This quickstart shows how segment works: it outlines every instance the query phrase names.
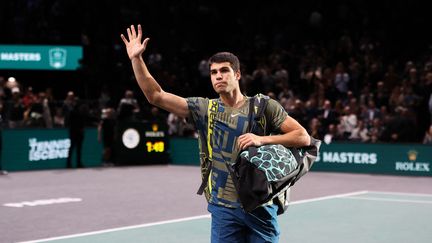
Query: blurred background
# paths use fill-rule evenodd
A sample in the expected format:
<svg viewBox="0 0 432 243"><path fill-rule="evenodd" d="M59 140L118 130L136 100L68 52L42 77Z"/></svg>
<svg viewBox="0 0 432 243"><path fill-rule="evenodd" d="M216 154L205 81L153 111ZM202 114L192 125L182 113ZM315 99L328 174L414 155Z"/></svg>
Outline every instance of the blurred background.
<svg viewBox="0 0 432 243"><path fill-rule="evenodd" d="M333 141L346 141L368 143L432 143L432 42L428 29L431 23L427 8L419 1L334 1L330 2L318 1L250 1L246 3L222 1L203 3L199 1L119 1L111 2L72 0L8 0L0 2L0 47L3 54L8 45L76 46L82 48L82 57L74 70L34 70L4 67L0 69L0 114L1 128L55 128L70 127L72 111L76 105L83 106L78 113L85 121L85 127L99 127L99 132L106 128L107 141L112 139L108 131L123 121L146 121L166 125L166 132L171 136L196 137L194 129L183 120L148 104L135 81L129 60L120 37L132 23L143 25L144 36L151 38L144 56L151 72L165 90L186 97L192 96L217 97L210 84L207 59L217 51L229 51L237 54L242 63L241 90L248 95L262 93L277 99L291 115L301 123L312 135L329 143Z"/></svg>
<svg viewBox="0 0 432 243"><path fill-rule="evenodd" d="M295 186L292 199L299 203L332 198L326 202L310 204L311 208L292 206L289 217L282 218L283 242L311 240L316 235L316 242L323 242L323 236L332 240L378 242L429 242L431 230L416 225L430 225L430 205L432 166L432 60L431 15L425 1L387 1L340 0L266 1L124 0L118 1L76 0L0 0L0 216L0 242L13 242L139 225L206 214L203 198L193 196L200 183L197 133L187 121L150 105L136 83L121 36L132 25L142 24L144 37L151 37L143 57L152 74L166 91L186 97L195 96L216 98L209 76L208 58L216 52L227 51L235 53L242 63L241 90L250 97L260 92L279 101L287 112L304 126L311 135L323 141L318 158L308 176ZM164 225L161 231L152 227L130 234L101 234L103 241L132 242L155 236L154 242L171 242L183 239L188 242L198 242L196 235L208 239L210 224L209 220L191 226L186 222ZM43 205L66 199L73 203ZM83 167L95 168L74 170L47 170ZM287 225L288 219L295 218L295 225ZM127 166L162 164L169 166ZM78 238L76 242L93 241ZM343 172L347 173L318 173L314 172ZM402 175L397 177L375 175ZM174 201L177 210L171 210ZM385 191L380 195L372 191Z"/></svg>

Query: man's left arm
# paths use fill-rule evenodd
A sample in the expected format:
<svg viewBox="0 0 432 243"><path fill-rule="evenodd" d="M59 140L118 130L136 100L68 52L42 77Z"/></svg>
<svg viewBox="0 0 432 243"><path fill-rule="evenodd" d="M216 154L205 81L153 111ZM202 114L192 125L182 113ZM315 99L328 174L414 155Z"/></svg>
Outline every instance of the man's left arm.
<svg viewBox="0 0 432 243"><path fill-rule="evenodd" d="M250 146L260 146L268 144L281 144L287 147L301 147L310 145L310 137L307 132L305 128L297 122L294 118L290 117L280 103L273 99L269 99L266 107L264 113L267 123L267 127L270 132L274 132L278 133L277 135L265 136L259 136L251 133L247 133L242 135L238 138L238 146L240 150L245 149Z"/></svg>
<svg viewBox="0 0 432 243"><path fill-rule="evenodd" d="M300 125L296 120L289 116L287 116L280 126L279 130L281 131L281 134L268 136L259 136L251 133L247 133L242 135L238 138L238 145L241 151L250 146L260 146L268 144L281 144L287 147L301 147L310 145L310 137L305 128Z"/></svg>

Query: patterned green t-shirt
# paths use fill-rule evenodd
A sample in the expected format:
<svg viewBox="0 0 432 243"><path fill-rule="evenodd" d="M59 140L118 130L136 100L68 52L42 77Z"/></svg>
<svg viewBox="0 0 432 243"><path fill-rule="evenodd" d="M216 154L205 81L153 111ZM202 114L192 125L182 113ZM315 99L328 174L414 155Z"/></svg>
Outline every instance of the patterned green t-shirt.
<svg viewBox="0 0 432 243"><path fill-rule="evenodd" d="M247 97L247 101L239 108L234 108L224 105L221 99L210 100L206 98L194 97L189 97L187 101L190 113L189 119L194 123L199 135L200 158L202 177L208 168L205 158L207 153L203 151L207 146L205 145L210 144L212 161L211 172L208 185L204 192L209 203L233 208L241 206L232 180L225 163L235 163L239 151L236 145L238 137L246 132L248 127L249 101L252 97ZM269 99L268 104L264 113L265 121L266 130L268 134L273 133L279 133L279 128L288 115L281 105L273 99ZM211 140L206 140L209 133L208 118L208 109L209 103L216 109L213 126L210 132ZM255 96L258 99L269 98L260 94Z"/></svg>

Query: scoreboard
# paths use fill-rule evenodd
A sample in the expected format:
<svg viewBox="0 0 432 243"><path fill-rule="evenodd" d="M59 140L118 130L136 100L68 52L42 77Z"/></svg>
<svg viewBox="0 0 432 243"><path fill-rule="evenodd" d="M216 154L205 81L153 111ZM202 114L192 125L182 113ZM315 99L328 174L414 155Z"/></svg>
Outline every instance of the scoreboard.
<svg viewBox="0 0 432 243"><path fill-rule="evenodd" d="M121 165L134 165L157 164L167 164L169 161L168 147L169 148L167 133L167 128L166 124L146 122L123 122L118 125L115 152L115 156L116 164Z"/></svg>

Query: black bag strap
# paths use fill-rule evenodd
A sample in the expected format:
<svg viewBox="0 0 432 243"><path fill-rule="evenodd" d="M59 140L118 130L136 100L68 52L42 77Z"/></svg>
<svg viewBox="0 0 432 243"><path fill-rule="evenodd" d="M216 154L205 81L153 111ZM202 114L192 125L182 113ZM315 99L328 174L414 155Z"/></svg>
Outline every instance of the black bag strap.
<svg viewBox="0 0 432 243"><path fill-rule="evenodd" d="M259 104L257 108L257 112L255 112L255 104L256 100L258 100L256 97L251 97L249 101L249 110L248 121L249 119L248 125L247 132L253 133L256 125L259 120L264 116L265 108L267 104L267 99L265 98L259 99L259 103ZM264 134L256 134L259 135L266 135Z"/></svg>
<svg viewBox="0 0 432 243"><path fill-rule="evenodd" d="M208 184L208 179L210 175L212 163L211 160L207 160L208 162L208 167L204 175L203 176L201 184L197 192L198 195L202 195L204 191ZM205 159L207 159L206 157Z"/></svg>
<svg viewBox="0 0 432 243"><path fill-rule="evenodd" d="M256 134L257 135L266 135L266 127L262 132L256 133L255 128L260 119L264 116L265 109L267 105L267 101L268 102L266 98L258 99L256 97L251 97L249 101L249 106L248 125L247 132ZM257 147L253 146L249 146L251 147L248 147L248 151L249 157L251 157L257 153ZM255 111L255 104L257 100L258 100L259 104L257 108L257 111Z"/></svg>
<svg viewBox="0 0 432 243"><path fill-rule="evenodd" d="M211 172L212 162L212 151L210 151L211 147L211 138L213 130L213 128L211 124L214 124L214 119L216 115L218 105L218 101L215 99L210 99L208 105L208 113L207 111L208 119L208 127L207 139L205 142L201 143L202 148L202 152L206 153L204 159L203 157L204 162L207 166L207 168L204 175L203 174L202 182L197 192L198 195L202 195L204 191L208 184L208 180Z"/></svg>

